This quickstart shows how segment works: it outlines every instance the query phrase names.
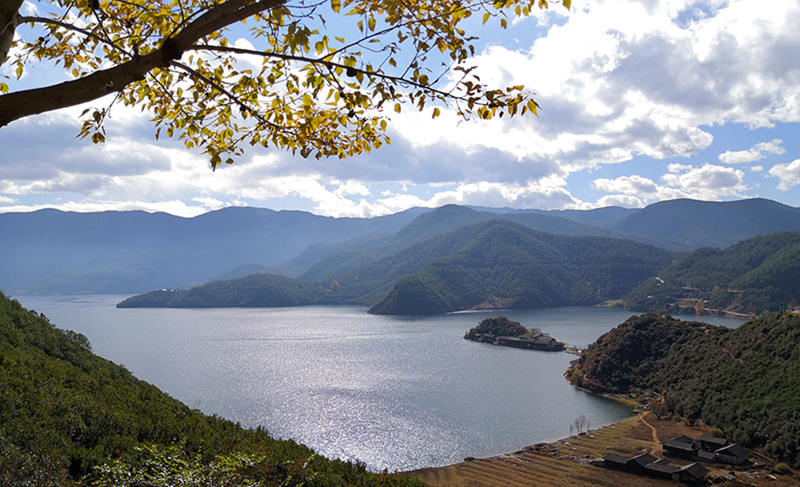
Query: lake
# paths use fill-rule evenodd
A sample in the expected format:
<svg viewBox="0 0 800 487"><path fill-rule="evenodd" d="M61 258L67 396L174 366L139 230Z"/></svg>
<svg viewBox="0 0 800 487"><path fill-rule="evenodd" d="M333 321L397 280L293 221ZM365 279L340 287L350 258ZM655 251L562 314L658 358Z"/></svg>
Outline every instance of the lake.
<svg viewBox="0 0 800 487"><path fill-rule="evenodd" d="M263 426L275 437L295 439L328 457L364 462L370 470L404 470L455 463L468 456L481 457L516 450L527 445L567 437L574 420L583 414L593 429L628 417L632 411L613 401L579 391L569 385L562 375L575 356L560 352L529 351L477 343L462 339L466 331L485 318L502 314L530 328L535 327L572 346L583 347L633 314L618 308L563 308L519 311L458 313L441 316L393 317L368 315L362 307L240 308L212 309L117 309L113 306L127 296L94 295L90 296L18 296L23 305L47 315L56 326L85 334L91 342L95 353L120 365L195 409L232 420L248 427ZM737 327L743 320L702 317L703 321Z"/></svg>

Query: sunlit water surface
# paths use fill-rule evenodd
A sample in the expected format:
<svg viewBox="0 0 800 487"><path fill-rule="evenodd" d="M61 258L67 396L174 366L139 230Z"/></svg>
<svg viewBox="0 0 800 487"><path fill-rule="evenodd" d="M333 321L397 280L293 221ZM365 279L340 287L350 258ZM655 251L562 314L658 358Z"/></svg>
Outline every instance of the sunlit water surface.
<svg viewBox="0 0 800 487"><path fill-rule="evenodd" d="M248 427L263 426L278 438L292 438L327 456L364 462L371 470L403 470L454 463L468 456L481 457L519 449L524 446L567 436L575 419L583 414L593 429L631 415L630 410L617 403L576 390L562 377L574 355L506 348L463 340L464 333L483 319L500 313L481 312L422 317L389 317L368 315L361 307L314 307L263 309L117 309L113 306L126 296L21 296L22 305L46 314L58 327L83 333L90 339L95 353L124 366L140 377L194 408L241 423ZM617 308L561 308L501 313L529 327L536 327L571 345L583 348L632 314ZM735 326L742 321L711 319L714 323Z"/></svg>

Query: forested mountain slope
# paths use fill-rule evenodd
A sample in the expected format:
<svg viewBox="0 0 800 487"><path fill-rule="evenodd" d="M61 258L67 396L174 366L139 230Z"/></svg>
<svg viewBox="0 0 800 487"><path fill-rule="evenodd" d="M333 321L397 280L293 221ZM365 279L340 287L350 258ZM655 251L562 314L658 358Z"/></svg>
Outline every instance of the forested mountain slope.
<svg viewBox="0 0 800 487"><path fill-rule="evenodd" d="M714 202L680 199L655 203L627 216L610 226L614 231L630 236L645 236L671 242L688 250L704 247L725 248L742 240L778 232L800 230L800 209L769 200L756 198L744 200L725 202Z"/></svg>
<svg viewBox="0 0 800 487"><path fill-rule="evenodd" d="M654 311L665 309L685 312L697 310L703 312L720 310L746 314L780 310L796 306L800 296L800 232L783 232L745 240L723 250L708 248L699 249L684 256L673 264L660 271L657 277L646 281L625 298L626 304L630 309L641 311Z"/></svg>
<svg viewBox="0 0 800 487"><path fill-rule="evenodd" d="M620 297L675 258L672 252L636 242L598 237L571 237L548 234L506 221L493 220L472 225L410 246L395 254L331 278L312 283L265 274L200 286L186 291L158 291L128 299L118 306L166 306L189 307L244 306L293 306L305 304L349 304L372 305L384 298L374 312L390 314L440 313L475 306L487 300L484 307L539 307L595 304L609 297ZM429 273L431 268L442 269L447 262L457 265L457 270L436 277L436 286L428 286L434 281L425 281L419 292L427 295L412 298L415 304L409 306L392 300L396 297L404 299L402 279L417 272ZM460 296L448 305L431 307L429 303L438 300L442 291ZM468 267L478 273L462 272Z"/></svg>
<svg viewBox="0 0 800 487"><path fill-rule="evenodd" d="M720 427L729 439L747 446L765 446L781 459L798 464L800 460L800 384L800 315L784 311L767 314L733 329L696 322L684 322L663 314L650 314L633 317L602 336L587 348L566 375L576 385L595 391L627 392L633 388L648 389L665 393L667 404L679 414L692 419L701 419L711 426Z"/></svg>
<svg viewBox="0 0 800 487"><path fill-rule="evenodd" d="M254 454L255 465L235 467L229 474L240 481L224 485L245 485L247 479L264 481L266 485L299 485L313 477L315 486L368 485L418 485L412 479L366 473L363 466L317 457L310 449L290 441L277 441L262 430L246 430L229 421L204 415L171 398L153 386L135 378L125 369L93 354L84 335L57 329L44 316L25 310L19 303L0 294L0 485L68 486L87 475L86 484L94 478L94 467L120 458L130 466L140 465L148 456L135 448L147 445L179 446L176 466L185 461L199 469L219 455L237 454L229 459L233 466L238 454ZM165 479L162 485L184 485L177 481ZM119 482L111 485L152 485ZM304 472L295 467L309 462Z"/></svg>
<svg viewBox="0 0 800 487"><path fill-rule="evenodd" d="M568 219L534 212L520 212L498 213L486 211L479 211L466 207L454 205L447 205L420 215L393 235L376 242L373 246L363 245L363 239L344 243L350 247L320 260L307 271L299 276L302 279L314 281L326 279L355 270L363 266L391 256L411 246L481 222L497 219L512 221L531 228L551 233L580 236L591 235L608 235L610 232L597 227L574 222Z"/></svg>
<svg viewBox="0 0 800 487"><path fill-rule="evenodd" d="M475 308L531 308L576 305L591 305L620 297L675 258L673 253L659 248L631 241L601 237L571 237L549 234L504 221L491 221L469 227L475 236L453 254L433 261L419 272L400 280L385 297L371 308L370 312L381 314L433 314Z"/></svg>

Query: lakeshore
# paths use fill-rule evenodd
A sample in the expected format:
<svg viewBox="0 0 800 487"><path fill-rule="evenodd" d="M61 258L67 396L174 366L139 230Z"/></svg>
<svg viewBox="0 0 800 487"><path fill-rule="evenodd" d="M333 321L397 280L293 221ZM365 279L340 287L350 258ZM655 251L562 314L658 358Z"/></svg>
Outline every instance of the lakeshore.
<svg viewBox="0 0 800 487"><path fill-rule="evenodd" d="M639 476L624 472L606 469L591 465L592 461L610 454L632 457L646 452L662 458L661 442L682 435L695 439L709 433L706 425L690 425L685 420L659 419L647 411L632 417L598 429L552 442L540 443L512 452L485 458L467 458L462 462L442 467L426 468L407 472L433 487L520 487L527 486L568 487L583 485L606 487L673 486L682 485L673 481ZM711 471L708 476L717 486L753 486L796 487L800 482L792 476L774 474L770 468L774 465L758 453L754 453L754 465L745 468L708 464L703 465Z"/></svg>

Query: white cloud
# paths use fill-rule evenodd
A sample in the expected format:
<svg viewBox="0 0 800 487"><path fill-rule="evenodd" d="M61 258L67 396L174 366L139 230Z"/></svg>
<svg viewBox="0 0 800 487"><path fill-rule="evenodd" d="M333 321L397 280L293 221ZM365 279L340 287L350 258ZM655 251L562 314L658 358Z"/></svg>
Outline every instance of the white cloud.
<svg viewBox="0 0 800 487"><path fill-rule="evenodd" d="M612 194L601 197L594 206L615 205L629 207L640 207L650 202L680 198L689 198L703 200L718 200L723 197L740 196L748 189L744 182L744 171L708 164L696 168L690 165L669 164L669 173L661 177L663 184L658 184L651 179L636 175L619 177L615 179L595 179L592 184L595 189Z"/></svg>
<svg viewBox="0 0 800 487"><path fill-rule="evenodd" d="M740 196L747 188L744 184L744 172L740 170L731 168L706 164L698 168L674 164L669 167L670 173L662 176L662 180L670 187L680 191L687 197L697 199L714 201L724 196Z"/></svg>
<svg viewBox="0 0 800 487"><path fill-rule="evenodd" d="M767 10L752 0L702 2L654 2L589 0L569 15L566 24L552 27L545 38L538 39L528 52L494 45L474 61L483 82L502 85L523 84L535 90L542 105L541 119L480 121L457 125L446 117L431 123L423 113L398 124L398 129L417 146L445 140L465 150L489 146L521 158L558 157L566 170L573 171L630 160L638 154L658 159L694 154L710 145L713 137L701 127L731 121L757 126L769 126L778 121L800 121L800 60L800 39L793 19L800 20L800 10L794 1L784 1ZM790 57L780 62L775 51Z"/></svg>
<svg viewBox="0 0 800 487"><path fill-rule="evenodd" d="M618 206L628 208L640 208L645 206L643 201L635 196L629 195L613 194L615 195L607 195L600 198L597 202L595 206L599 208L611 206Z"/></svg>
<svg viewBox="0 0 800 487"><path fill-rule="evenodd" d="M396 212L412 206L434 206L447 203L544 208L575 208L607 204L637 207L661 199L680 197L715 199L746 195L744 172L715 165L670 164L669 173L661 177L667 163L682 162L713 144L712 132L724 133L727 123L769 128L776 124L800 122L800 6L795 0L775 0L766 8L753 0L585 0L568 12L557 6L557 23L547 24L551 12L536 12L538 26L547 33L528 46L499 37L474 61L483 80L491 84L528 86L541 104L540 117L510 118L464 122L447 109L434 121L429 111L392 114L392 144L372 154L343 161L305 160L283 153L255 148L235 164L212 173L204 156L184 149L179 142L153 141L153 128L137 109L115 109L108 128L108 143L99 146L75 139L81 107L17 122L0 129L0 203L4 208L33 207L48 198L60 198L71 203L52 203L62 208L157 209L188 215L233 204L299 207L334 216L368 216ZM720 148L719 161L728 164L752 162L786 152L779 137L744 150ZM800 162L775 165L769 172L783 191L800 184ZM581 193L572 185L591 179L593 188L606 194L590 206L572 195ZM643 160L626 176L604 174L606 166L632 160ZM405 190L382 190L388 184L405 185ZM752 179L762 166L751 166L748 174ZM236 46L251 47L247 40L239 39ZM591 177L571 174L591 171Z"/></svg>
<svg viewBox="0 0 800 487"><path fill-rule="evenodd" d="M797 185L800 185L800 159L797 159L788 164L778 164L769 170L769 174L779 178L780 182L777 188L783 191L786 191Z"/></svg>
<svg viewBox="0 0 800 487"><path fill-rule="evenodd" d="M780 139L773 139L772 141L759 143L747 150L741 151L727 151L719 155L719 160L724 163L731 164L754 162L763 159L769 154L783 154L787 151L782 147L783 141Z"/></svg>
<svg viewBox="0 0 800 487"><path fill-rule="evenodd" d="M656 195L659 191L658 185L651 180L637 175L619 177L613 180L603 178L595 180L592 184L595 189L610 193L620 193L625 195L640 196L651 196Z"/></svg>

